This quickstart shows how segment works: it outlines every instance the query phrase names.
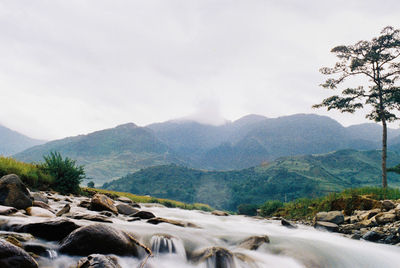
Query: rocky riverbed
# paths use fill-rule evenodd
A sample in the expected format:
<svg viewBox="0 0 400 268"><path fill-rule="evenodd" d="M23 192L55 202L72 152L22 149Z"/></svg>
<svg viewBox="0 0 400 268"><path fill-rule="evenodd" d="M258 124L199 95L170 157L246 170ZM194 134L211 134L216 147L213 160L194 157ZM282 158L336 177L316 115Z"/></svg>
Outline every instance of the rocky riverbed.
<svg viewBox="0 0 400 268"><path fill-rule="evenodd" d="M95 193L91 196L64 196L54 192L30 192L14 174L0 178L0 267L98 267L145 267L149 268L162 267L234 268L251 267L398 267L395 264L400 256L400 247L383 245L345 238L338 234L322 231L303 225L296 225L284 220L269 220L240 216L232 216L220 211L214 211L213 213L166 208L158 204L137 204L125 197L110 197ZM397 204L386 206L389 202L381 202L381 207L376 211L355 211L353 216L344 216L341 211L318 214L315 220L315 227L345 233L356 238L382 242L389 241L383 236L376 240L365 237L370 231L399 237L389 226L397 226L397 221L387 222L383 225L364 227L364 220L378 224L382 219L391 218L390 213L396 215ZM329 229L328 224L335 228Z"/></svg>

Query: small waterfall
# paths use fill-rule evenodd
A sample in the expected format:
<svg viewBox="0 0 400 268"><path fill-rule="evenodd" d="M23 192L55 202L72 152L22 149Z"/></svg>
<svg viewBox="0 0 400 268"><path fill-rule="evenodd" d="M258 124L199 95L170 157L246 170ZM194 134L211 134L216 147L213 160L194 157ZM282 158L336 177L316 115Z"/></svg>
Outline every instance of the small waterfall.
<svg viewBox="0 0 400 268"><path fill-rule="evenodd" d="M186 254L185 249L181 240L179 239L166 234L157 234L152 237L150 242L152 251L155 255L166 254L174 254L186 259Z"/></svg>
<svg viewBox="0 0 400 268"><path fill-rule="evenodd" d="M45 251L48 253L47 254L50 259L56 259L58 256L57 252L55 250L49 249Z"/></svg>

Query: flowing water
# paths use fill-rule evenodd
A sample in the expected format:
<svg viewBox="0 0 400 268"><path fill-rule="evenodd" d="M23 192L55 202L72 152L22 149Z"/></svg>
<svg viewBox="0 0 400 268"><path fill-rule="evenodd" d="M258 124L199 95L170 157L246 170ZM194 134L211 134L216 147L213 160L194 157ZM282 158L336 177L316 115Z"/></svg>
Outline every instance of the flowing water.
<svg viewBox="0 0 400 268"><path fill-rule="evenodd" d="M385 268L400 267L400 247L379 244L363 241L352 240L341 235L321 231L305 226L301 226L297 229L289 229L280 225L279 221L271 221L242 216L219 217L200 211L190 211L173 208L148 207L144 209L152 212L159 217L193 223L201 228L181 227L165 223L154 225L141 221L129 222L117 218L113 219L113 227L131 232L143 243L150 246L155 256L148 259L145 267L152 268L188 268L192 267L203 268L250 268L275 267L279 268L302 267L352 268L357 267ZM270 244L264 244L256 250L247 250L237 246L242 240L255 235L267 235L270 240ZM227 256L214 255L197 263L191 257L197 252L210 247L220 247L225 249L233 255ZM42 264L52 267L67 267L76 263L79 257L61 256L52 251L51 253L52 259ZM145 256L144 251L140 259L134 258L120 257L119 261L122 267L127 268L140 266Z"/></svg>

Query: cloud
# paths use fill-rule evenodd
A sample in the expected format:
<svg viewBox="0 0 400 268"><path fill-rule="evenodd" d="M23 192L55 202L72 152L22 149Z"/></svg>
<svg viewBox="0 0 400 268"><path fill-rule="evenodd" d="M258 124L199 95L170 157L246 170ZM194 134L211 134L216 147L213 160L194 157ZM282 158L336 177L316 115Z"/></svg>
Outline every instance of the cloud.
<svg viewBox="0 0 400 268"><path fill-rule="evenodd" d="M150 0L146 1L132 0L84 0L40 0L36 1L22 0L0 2L0 106L0 123L37 138L51 139L83 133L131 121L142 125L198 113L198 118L220 121L219 115L231 120L249 113L255 113L273 116L304 112L326 112L311 110L311 105L332 93L317 87L325 78L317 71L321 66L330 65L335 60L329 52L334 45L351 43L376 36L385 25L400 26L397 11L400 4L393 0L384 3L370 0L364 1L308 1L222 0L218 1L206 0ZM328 113L345 124L364 122L363 115L344 115L337 113Z"/></svg>

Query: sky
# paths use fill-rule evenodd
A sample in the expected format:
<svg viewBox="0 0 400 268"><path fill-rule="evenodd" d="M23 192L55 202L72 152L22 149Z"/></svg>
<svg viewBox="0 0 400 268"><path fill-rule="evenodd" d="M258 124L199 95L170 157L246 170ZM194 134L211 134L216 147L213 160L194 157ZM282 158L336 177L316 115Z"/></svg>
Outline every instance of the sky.
<svg viewBox="0 0 400 268"><path fill-rule="evenodd" d="M367 122L362 111L352 114L315 110L310 107L334 93L319 86L326 78L319 71L320 67L333 65L336 59L329 51L336 45L347 45L376 36L386 26L400 27L400 2L396 0L377 1L367 0L303 0L107 0L0 0L0 124L35 138L48 140L87 133L129 122L142 126L152 123L178 118L194 119L204 123L220 124L228 120L235 120L247 114L260 114L271 118L298 113L316 113L330 116L344 125L357 124Z"/></svg>

